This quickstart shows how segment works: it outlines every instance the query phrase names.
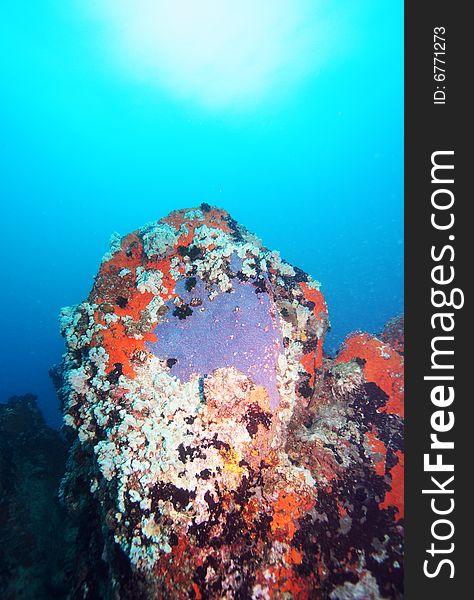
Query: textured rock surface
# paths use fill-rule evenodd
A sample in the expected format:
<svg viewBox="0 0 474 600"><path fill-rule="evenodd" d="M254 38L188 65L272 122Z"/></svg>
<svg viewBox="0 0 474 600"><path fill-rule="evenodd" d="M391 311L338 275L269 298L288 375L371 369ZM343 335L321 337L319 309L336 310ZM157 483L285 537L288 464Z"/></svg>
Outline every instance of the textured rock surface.
<svg viewBox="0 0 474 600"><path fill-rule="evenodd" d="M275 598L396 598L401 596L403 523L403 387L402 327L393 322L380 339L363 333L350 336L335 360L323 356L322 343L328 324L327 309L318 283L267 249L223 211L203 205L198 209L178 211L123 238L114 238L86 302L62 312L62 330L67 342L60 392L66 425L72 430L74 440L61 495L73 512L90 514L89 525L79 536L85 550L72 595L83 598Z"/></svg>
<svg viewBox="0 0 474 600"><path fill-rule="evenodd" d="M60 434L46 425L36 404L36 397L30 394L11 398L6 404L0 404L0 599L5 600L43 600L55 598L65 598L68 590L68 575L72 567L74 529L67 525L66 516L57 499L58 487L65 468L67 446Z"/></svg>

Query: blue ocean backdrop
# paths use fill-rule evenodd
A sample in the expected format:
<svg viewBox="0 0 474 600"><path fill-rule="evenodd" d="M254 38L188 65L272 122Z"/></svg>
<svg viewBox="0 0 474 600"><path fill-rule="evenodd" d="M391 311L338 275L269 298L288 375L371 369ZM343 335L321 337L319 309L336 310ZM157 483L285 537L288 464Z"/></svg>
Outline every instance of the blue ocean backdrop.
<svg viewBox="0 0 474 600"><path fill-rule="evenodd" d="M66 3L56 0L4 0L0 5L0 185L2 226L1 359L1 400L28 392L35 393L50 423L59 424L58 402L47 370L62 357L63 343L57 328L60 307L78 303L87 296L112 232L125 234L174 210L206 202L223 208L287 260L319 279L328 304L331 326L325 349L333 354L350 331L380 332L387 319L403 311L403 2L300 0L205 0L201 2L150 0L76 0Z"/></svg>

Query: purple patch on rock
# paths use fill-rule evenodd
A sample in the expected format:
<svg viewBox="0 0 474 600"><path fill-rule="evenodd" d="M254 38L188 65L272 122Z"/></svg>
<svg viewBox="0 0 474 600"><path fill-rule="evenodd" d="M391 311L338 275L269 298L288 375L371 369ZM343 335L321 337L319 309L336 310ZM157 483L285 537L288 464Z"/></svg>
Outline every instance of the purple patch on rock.
<svg viewBox="0 0 474 600"><path fill-rule="evenodd" d="M272 409L277 407L279 400L276 377L276 371L278 355L282 352L282 337L278 326L277 317L268 293L256 293L256 289L251 283L233 279L231 292L221 293L211 301L202 281L180 280L176 286L176 292L188 306L192 299L199 300L201 304L192 308L192 314L185 316L186 311L177 311L172 301L166 303L170 309L167 315L154 329L158 342L151 343L147 342L146 346L154 355L163 360L174 359L169 361L171 373L183 381L188 381L193 373L204 376L219 368L226 367L233 367L248 376L255 384L264 386L268 392Z"/></svg>

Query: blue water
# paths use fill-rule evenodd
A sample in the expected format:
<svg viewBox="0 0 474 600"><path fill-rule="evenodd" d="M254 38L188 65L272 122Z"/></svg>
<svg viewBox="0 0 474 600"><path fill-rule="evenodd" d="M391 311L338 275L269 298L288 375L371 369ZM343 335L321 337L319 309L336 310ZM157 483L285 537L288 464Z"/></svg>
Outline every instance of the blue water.
<svg viewBox="0 0 474 600"><path fill-rule="evenodd" d="M341 1L333 17L338 26L320 38L332 47L323 60L288 82L274 74L272 91L261 99L247 90L245 101L218 98L213 105L214 90L186 90L186 70L183 75L184 90L144 76L134 77L131 67L107 56L103 19L82 11L81 2L6 0L0 4L0 192L2 212L1 373L1 401L14 394L36 393L49 420L58 423L57 401L48 376L48 367L59 361L64 346L58 332L57 317L60 307L80 302L87 295L112 231L124 234L175 209L207 202L224 208L283 257L320 280L329 306L331 326L325 349L334 352L348 332L358 329L378 332L387 319L403 310L403 2ZM322 51L316 42L300 56L302 63Z"/></svg>

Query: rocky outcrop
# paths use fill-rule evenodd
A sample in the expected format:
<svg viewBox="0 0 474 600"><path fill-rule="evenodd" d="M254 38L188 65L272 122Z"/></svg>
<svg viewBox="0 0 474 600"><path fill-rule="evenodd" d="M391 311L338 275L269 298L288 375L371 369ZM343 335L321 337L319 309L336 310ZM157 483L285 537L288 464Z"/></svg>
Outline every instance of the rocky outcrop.
<svg viewBox="0 0 474 600"><path fill-rule="evenodd" d="M69 585L68 576L72 570L75 530L67 525L66 515L58 500L57 494L60 481L65 469L67 447L62 435L47 426L37 406L35 395L14 396L6 404L0 404L0 597L4 600L43 600L66 597Z"/></svg>
<svg viewBox="0 0 474 600"><path fill-rule="evenodd" d="M402 596L403 526L403 327L392 325L379 338L362 333L351 335L335 359L324 356L322 346L328 323L327 308L318 282L268 249L223 211L204 205L196 209L178 211L123 238L114 238L86 301L62 312L61 328L67 344L59 388L65 420L73 441L61 496L82 523L78 537L78 565L72 596L130 599L244 598L397 598Z"/></svg>

